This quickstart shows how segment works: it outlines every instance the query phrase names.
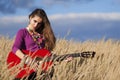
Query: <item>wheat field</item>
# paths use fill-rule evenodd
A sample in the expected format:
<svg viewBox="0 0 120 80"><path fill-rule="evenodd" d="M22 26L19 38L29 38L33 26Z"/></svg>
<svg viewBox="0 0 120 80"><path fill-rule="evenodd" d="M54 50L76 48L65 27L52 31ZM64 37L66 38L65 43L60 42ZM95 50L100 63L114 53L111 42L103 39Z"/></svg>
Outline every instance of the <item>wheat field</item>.
<svg viewBox="0 0 120 80"><path fill-rule="evenodd" d="M67 40L64 38L58 38L57 41L55 49L51 52L53 53L61 55L64 54L72 53L76 53L86 51L95 51L96 53L95 57L91 59L92 58L83 58L79 57L77 58L73 58L73 60L69 62L64 61L55 63L54 67L55 71L53 76L52 79L53 80L120 80L120 41L116 41L111 39L107 40L103 39L95 41L89 40L82 42L75 41L73 40ZM6 36L0 36L0 80L13 80L13 79L16 74L12 75L10 75L8 68L7 70L6 59L8 54L11 49L12 45L14 41L14 37L13 40ZM39 78L39 75L37 75L37 78ZM39 70L38 73L40 72Z"/></svg>

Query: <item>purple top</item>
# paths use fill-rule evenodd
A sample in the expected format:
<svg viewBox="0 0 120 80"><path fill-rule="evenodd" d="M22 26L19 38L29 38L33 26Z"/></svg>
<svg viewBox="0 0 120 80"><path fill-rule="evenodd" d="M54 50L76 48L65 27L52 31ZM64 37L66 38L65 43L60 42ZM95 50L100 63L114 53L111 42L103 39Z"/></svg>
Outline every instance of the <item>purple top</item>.
<svg viewBox="0 0 120 80"><path fill-rule="evenodd" d="M13 54L14 52L15 54L18 49L22 50L26 50L35 51L39 49L44 48L45 45L43 41L42 44L41 43L40 48L33 39L32 37L26 28L22 28L24 29L20 29L17 33L14 44L13 45L12 50Z"/></svg>

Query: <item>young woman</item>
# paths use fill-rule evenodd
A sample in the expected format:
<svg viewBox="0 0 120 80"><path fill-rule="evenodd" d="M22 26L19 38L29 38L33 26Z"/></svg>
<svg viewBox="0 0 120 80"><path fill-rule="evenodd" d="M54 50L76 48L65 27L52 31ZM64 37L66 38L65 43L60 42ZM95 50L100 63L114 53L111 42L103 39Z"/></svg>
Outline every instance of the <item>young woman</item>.
<svg viewBox="0 0 120 80"><path fill-rule="evenodd" d="M30 59L28 55L27 55L21 50L25 50L29 51L34 52L41 49L45 49L49 51L52 51L54 49L56 41L56 39L52 29L50 23L46 14L44 10L42 9L35 9L29 16L29 24L24 28L20 29L17 33L12 49L12 53L9 53L11 54L7 57L9 57L7 61L8 63L12 62L12 59L16 59L12 57L14 56L11 57L10 55L12 55L17 56L20 60L21 61L25 58L27 58L25 62L25 63L29 64L32 59ZM33 73L31 73L30 76L31 77L33 75ZM41 53L39 54L43 54L45 53ZM20 77L15 77L18 78ZM20 76L19 74L18 76Z"/></svg>

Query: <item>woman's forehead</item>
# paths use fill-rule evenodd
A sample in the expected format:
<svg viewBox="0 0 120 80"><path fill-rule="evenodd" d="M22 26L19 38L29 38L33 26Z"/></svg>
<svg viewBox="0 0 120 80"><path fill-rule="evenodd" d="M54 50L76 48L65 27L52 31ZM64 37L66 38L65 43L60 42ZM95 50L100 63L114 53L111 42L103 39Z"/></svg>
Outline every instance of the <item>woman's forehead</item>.
<svg viewBox="0 0 120 80"><path fill-rule="evenodd" d="M33 16L35 17L31 18L39 22L42 22L42 18L38 16Z"/></svg>

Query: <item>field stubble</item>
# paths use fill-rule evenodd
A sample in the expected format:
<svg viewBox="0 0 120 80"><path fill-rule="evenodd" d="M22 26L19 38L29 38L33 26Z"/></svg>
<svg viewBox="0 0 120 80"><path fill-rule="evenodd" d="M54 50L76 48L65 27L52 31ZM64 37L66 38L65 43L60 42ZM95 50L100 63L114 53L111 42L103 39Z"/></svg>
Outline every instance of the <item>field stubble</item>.
<svg viewBox="0 0 120 80"><path fill-rule="evenodd" d="M82 42L75 42L74 40L58 39L56 45L55 49L51 52L53 53L61 55L65 54L76 53L80 53L86 51L95 51L96 53L95 57L91 59L92 58L80 58L82 57L74 58L72 61L68 62L63 61L61 62L55 62L54 67L55 71L53 76L52 79L53 80L120 80L120 45L120 41L115 41L111 39L104 41L106 40L102 39L98 41L90 41L90 40ZM0 38L0 80L12 80L16 74L12 75L10 75L8 68L7 70L6 59L8 54L11 49L12 44L14 39L9 39L9 37L5 37L3 36L1 37ZM38 78L40 77L38 76L37 76ZM38 72L40 72L39 70Z"/></svg>

